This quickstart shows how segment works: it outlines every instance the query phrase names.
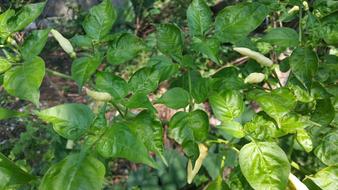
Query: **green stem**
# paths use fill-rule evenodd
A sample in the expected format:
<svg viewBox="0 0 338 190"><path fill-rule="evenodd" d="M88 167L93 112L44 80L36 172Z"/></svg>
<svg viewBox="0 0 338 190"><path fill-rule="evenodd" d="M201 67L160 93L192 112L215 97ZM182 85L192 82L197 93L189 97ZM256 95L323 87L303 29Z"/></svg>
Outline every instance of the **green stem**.
<svg viewBox="0 0 338 190"><path fill-rule="evenodd" d="M302 41L302 6L299 6L299 43L303 42Z"/></svg>
<svg viewBox="0 0 338 190"><path fill-rule="evenodd" d="M46 68L46 72L53 75L63 78L68 79L72 79L72 77L70 76L56 71Z"/></svg>
<svg viewBox="0 0 338 190"><path fill-rule="evenodd" d="M119 106L114 103L112 103L113 107L118 111L120 115L124 118L125 116L121 110L119 107L117 107Z"/></svg>
<svg viewBox="0 0 338 190"><path fill-rule="evenodd" d="M293 149L295 138L295 137L293 134L291 138L291 143L288 150L287 155L287 156L289 159L290 160L291 160L292 152L293 154Z"/></svg>
<svg viewBox="0 0 338 190"><path fill-rule="evenodd" d="M190 112L192 111L194 106L193 103L192 94L191 96L192 89L191 74L189 69L188 72L188 80L189 92L190 96L189 101L189 112Z"/></svg>

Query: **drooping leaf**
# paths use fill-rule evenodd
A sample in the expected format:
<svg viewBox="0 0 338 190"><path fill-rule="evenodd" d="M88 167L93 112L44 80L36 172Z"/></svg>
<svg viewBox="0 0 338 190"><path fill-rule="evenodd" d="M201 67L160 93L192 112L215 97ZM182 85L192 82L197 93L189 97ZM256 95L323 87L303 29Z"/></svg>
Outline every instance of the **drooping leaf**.
<svg viewBox="0 0 338 190"><path fill-rule="evenodd" d="M296 47L298 44L298 35L296 31L294 29L286 27L283 27L279 28L275 28L270 30L267 34L262 37L262 41L266 42L282 47Z"/></svg>
<svg viewBox="0 0 338 190"><path fill-rule="evenodd" d="M170 108L177 109L181 108L185 108L189 103L190 96L188 92L182 88L176 87L171 89L170 89L164 94L155 102L159 103L164 104Z"/></svg>
<svg viewBox="0 0 338 190"><path fill-rule="evenodd" d="M209 102L212 108L214 115L220 120L224 121L233 119L240 116L242 113L244 109L244 103L242 95L237 91L222 91L224 92L216 93L212 94L209 98Z"/></svg>
<svg viewBox="0 0 338 190"><path fill-rule="evenodd" d="M122 64L123 63L131 60L138 55L138 53L145 49L145 45L143 41L139 38L129 33L123 33L118 39L114 40L112 44L109 48L107 54L107 58L108 62L114 65Z"/></svg>
<svg viewBox="0 0 338 190"><path fill-rule="evenodd" d="M334 165L338 163L338 132L337 130L328 134L322 139L320 144L316 148L314 151L315 155L325 164L329 166Z"/></svg>
<svg viewBox="0 0 338 190"><path fill-rule="evenodd" d="M94 119L94 115L88 106L81 104L69 103L71 104L64 104L53 107L37 112L38 117L46 122L53 124L53 128L57 133L65 138L70 139L76 139L83 135L86 131L91 125Z"/></svg>
<svg viewBox="0 0 338 190"><path fill-rule="evenodd" d="M265 5L258 3L241 3L232 6L228 6L223 9L216 17L215 24L216 30L216 34L222 42L235 42L247 36L249 33L255 29L263 22L269 11Z"/></svg>
<svg viewBox="0 0 338 190"><path fill-rule="evenodd" d="M203 36L205 33L210 27L212 23L212 13L210 9L204 0L193 0L191 4L189 6L187 10L187 16L188 24L190 31L193 35L198 35Z"/></svg>
<svg viewBox="0 0 338 190"><path fill-rule="evenodd" d="M98 74L97 72L95 83L96 81L96 88L101 91L106 92L107 92L111 95L112 95L115 100L119 100L125 97L128 93L128 86L127 82L123 79L110 73L106 72L99 72Z"/></svg>
<svg viewBox="0 0 338 190"><path fill-rule="evenodd" d="M331 166L323 169L318 172L313 176L308 177L317 185L323 190L333 190L337 188L338 184L338 166Z"/></svg>
<svg viewBox="0 0 338 190"><path fill-rule="evenodd" d="M34 57L20 65L13 67L5 73L3 86L8 93L21 99L27 100L32 102L36 105L40 104L39 103L39 99L40 95L39 88L42 82L43 78L45 74L45 64L43 60L39 57Z"/></svg>
<svg viewBox="0 0 338 190"><path fill-rule="evenodd" d="M207 138L209 127L208 117L206 113L204 111L200 110L195 110L195 111L187 113L188 112L179 112L174 115L171 119L169 123L169 137L173 139L180 144L182 144L186 142L202 142Z"/></svg>
<svg viewBox="0 0 338 190"><path fill-rule="evenodd" d="M312 49L306 48L298 48L293 51L293 52L289 59L289 63L291 68L291 70L295 75L299 81L300 80L307 88L311 88L312 80L315 75L317 71L318 65L318 59L316 53L311 50Z"/></svg>
<svg viewBox="0 0 338 190"><path fill-rule="evenodd" d="M286 155L282 149L275 143L271 142L252 142L247 144L240 150L239 157L239 162L241 170L243 174L253 188L258 190L263 189L286 189L288 181L288 177L290 172L290 164Z"/></svg>
<svg viewBox="0 0 338 190"><path fill-rule="evenodd" d="M34 30L27 38L21 48L21 53L24 59L27 60L31 58L33 58L40 54L40 53L44 47L47 41L49 32L50 32L50 29L47 29L43 30Z"/></svg>
<svg viewBox="0 0 338 190"><path fill-rule="evenodd" d="M101 3L91 8L82 25L87 35L92 38L98 40L100 40L108 34L112 27L117 17L117 14L115 9L113 8L112 1L108 0L105 0Z"/></svg>
<svg viewBox="0 0 338 190"><path fill-rule="evenodd" d="M85 190L99 190L103 188L104 179L105 171L105 167L102 162L92 156L79 153L69 155L64 159L56 164L51 166L48 170L44 176L40 185L39 190L61 190L59 189L68 190L76 190L80 189Z"/></svg>
<svg viewBox="0 0 338 190"><path fill-rule="evenodd" d="M143 142L143 140L139 138L137 134L130 129L126 123L114 123L110 128L104 129L104 133L97 143L96 146L98 152L104 157L109 158L107 157L116 158L123 158L137 163L141 163L146 164L152 167L156 167L156 163L149 157L147 148Z"/></svg>
<svg viewBox="0 0 338 190"><path fill-rule="evenodd" d="M177 61L181 60L182 56L183 46L183 35L181 31L176 25L170 24L162 24L157 27L156 40L157 38L157 46L158 48L162 53L171 57Z"/></svg>
<svg viewBox="0 0 338 190"><path fill-rule="evenodd" d="M216 63L220 64L219 57L219 53L220 43L217 38L212 38L206 39L194 37L192 40L192 48L197 51L205 55L210 59Z"/></svg>
<svg viewBox="0 0 338 190"><path fill-rule="evenodd" d="M141 69L140 69L133 74L128 83L130 88L133 93L142 93L147 94L155 90L156 90L157 87L159 82L160 76L159 72L157 70L153 70L150 68L143 68Z"/></svg>
<svg viewBox="0 0 338 190"><path fill-rule="evenodd" d="M16 32L21 30L28 26L31 23L41 14L45 6L45 2L40 3L28 4L23 7L8 21L11 29L11 32Z"/></svg>
<svg viewBox="0 0 338 190"><path fill-rule="evenodd" d="M0 189L7 189L5 188L12 185L25 184L35 179L35 177L26 172L16 165L15 164L14 162L9 159L4 155L1 152L0 155L0 177L1 175L0 182Z"/></svg>
<svg viewBox="0 0 338 190"><path fill-rule="evenodd" d="M97 55L78 58L74 60L71 69L71 75L72 77L76 82L79 86L80 88L90 79L91 75L93 75L98 67L101 63L102 58L97 53Z"/></svg>

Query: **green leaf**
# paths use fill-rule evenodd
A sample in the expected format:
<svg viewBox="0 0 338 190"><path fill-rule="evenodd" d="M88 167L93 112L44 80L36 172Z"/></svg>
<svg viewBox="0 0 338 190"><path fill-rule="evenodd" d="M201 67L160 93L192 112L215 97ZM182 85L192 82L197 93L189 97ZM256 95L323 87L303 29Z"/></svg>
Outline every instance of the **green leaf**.
<svg viewBox="0 0 338 190"><path fill-rule="evenodd" d="M314 99L308 91L297 85L291 85L293 84L289 85L290 90L292 91L297 100L298 101L308 103L313 101Z"/></svg>
<svg viewBox="0 0 338 190"><path fill-rule="evenodd" d="M254 138L255 139L262 141L267 140L271 140L277 137L277 128L273 122L265 119L264 117L260 115L256 115L253 119L253 120L249 122L244 125L245 133L250 134L250 136Z"/></svg>
<svg viewBox="0 0 338 190"><path fill-rule="evenodd" d="M143 111L140 113L128 123L128 127L140 138L147 148L148 150L153 151L160 156L160 157L167 166L167 162L166 159L163 154L164 149L163 140L163 128L161 122L157 119L151 114L152 113L147 111Z"/></svg>
<svg viewBox="0 0 338 190"><path fill-rule="evenodd" d="M153 70L150 68L144 67L146 68L142 68L135 72L128 82L130 88L133 93L142 93L147 94L157 89L160 77L160 75L158 71L157 70Z"/></svg>
<svg viewBox="0 0 338 190"><path fill-rule="evenodd" d="M169 137L173 139L180 144L182 144L188 142L202 142L206 139L208 135L209 125L208 116L204 111L200 110L196 110L192 112L179 112L174 115L171 119L169 123Z"/></svg>
<svg viewBox="0 0 338 190"><path fill-rule="evenodd" d="M292 71L296 78L302 82L308 89L311 88L312 80L316 73L318 68L318 59L316 53L311 50L312 49L306 48L298 48L293 51L293 52L289 59L289 63Z"/></svg>
<svg viewBox="0 0 338 190"><path fill-rule="evenodd" d="M220 130L221 133L226 133L228 135L232 136L236 138L241 138L245 136L245 134L242 126L239 122L230 120L223 120L221 126L218 126L217 129Z"/></svg>
<svg viewBox="0 0 338 190"><path fill-rule="evenodd" d="M328 126L332 121L335 117L335 110L329 98L325 99L319 100L316 101L316 107L314 111L311 116L311 120L322 125L323 126Z"/></svg>
<svg viewBox="0 0 338 190"><path fill-rule="evenodd" d="M211 89L211 86L209 78L204 78L199 75L201 74L198 74L198 75L191 78L192 82L191 94L194 99L196 103L201 103L205 101L208 97L210 93Z"/></svg>
<svg viewBox="0 0 338 190"><path fill-rule="evenodd" d="M0 57L0 73L2 73L8 70L12 66L11 62L6 59L7 58Z"/></svg>
<svg viewBox="0 0 338 190"><path fill-rule="evenodd" d="M0 107L0 120L4 120L15 117L20 117L28 115L25 113L14 111L9 109L3 108Z"/></svg>
<svg viewBox="0 0 338 190"><path fill-rule="evenodd" d="M291 92L288 89L284 88L280 88L278 89L271 91L273 92L255 91L251 91L249 94L249 99L256 101L263 110L265 112L271 117L275 119L280 126L280 121L282 117L288 113L295 107L296 103L295 98Z"/></svg>
<svg viewBox="0 0 338 190"><path fill-rule="evenodd" d="M208 185L205 190L230 190L230 188L228 186L223 180L221 176L220 175L217 179L208 184Z"/></svg>
<svg viewBox="0 0 338 190"><path fill-rule="evenodd" d="M89 37L85 35L77 35L73 36L70 40L71 43L74 47L86 49L92 48L92 39Z"/></svg>
<svg viewBox="0 0 338 190"><path fill-rule="evenodd" d="M93 75L100 64L101 64L102 58L98 54L91 57L84 57L78 58L74 60L71 69L71 75L72 77L76 82L79 86L80 88L90 79L91 75Z"/></svg>
<svg viewBox="0 0 338 190"><path fill-rule="evenodd" d="M149 157L147 149L142 140L130 129L126 123L114 123L110 128L105 129L104 133L97 143L96 147L98 152L104 157L109 158L107 157L118 158L123 158L137 163L141 163L146 164L152 167L156 167L156 163Z"/></svg>
<svg viewBox="0 0 338 190"><path fill-rule="evenodd" d="M252 142L247 144L240 150L239 157L239 162L241 170L243 174L253 188L258 190L265 189L286 189L288 182L288 178L290 171L290 164L286 155L282 149L275 143L271 142Z"/></svg>
<svg viewBox="0 0 338 190"><path fill-rule="evenodd" d="M48 35L50 31L50 29L47 29L43 30L34 30L27 38L21 48L21 53L24 59L27 60L36 56L40 54L46 43L48 39Z"/></svg>
<svg viewBox="0 0 338 190"><path fill-rule="evenodd" d="M131 96L126 103L126 107L131 109L142 108L148 109L149 111L153 112L157 112L155 108L154 108L152 104L149 100L146 94L140 93L136 93Z"/></svg>
<svg viewBox="0 0 338 190"><path fill-rule="evenodd" d="M95 158L89 155L86 155L79 153L69 155L64 159L56 164L50 167L44 176L40 185L39 190L80 190L99 190L103 188L104 179L105 171L105 167L102 162Z"/></svg>
<svg viewBox="0 0 338 190"><path fill-rule="evenodd" d="M96 88L100 91L107 92L114 97L115 100L119 100L125 97L128 93L128 86L127 82L123 79L108 72L101 72L97 73L95 82L96 84Z"/></svg>
<svg viewBox="0 0 338 190"><path fill-rule="evenodd" d="M0 189L7 189L5 188L12 185L25 184L36 178L17 166L14 162L9 159L4 155L1 152L0 155Z"/></svg>
<svg viewBox="0 0 338 190"><path fill-rule="evenodd" d="M338 166L331 166L323 169L318 172L313 176L307 177L309 178L317 185L323 190L335 190L338 186Z"/></svg>
<svg viewBox="0 0 338 190"><path fill-rule="evenodd" d="M182 58L183 46L183 35L180 29L176 25L170 24L162 24L157 27L156 40L157 38L157 46L158 48L162 53L171 57L176 61L180 62Z"/></svg>
<svg viewBox="0 0 338 190"><path fill-rule="evenodd" d="M334 165L336 165L338 162L338 132L337 130L328 134L322 138L321 143L316 148L314 152L317 157L325 164L329 166Z"/></svg>
<svg viewBox="0 0 338 190"><path fill-rule="evenodd" d="M234 42L239 40L245 37L252 31L258 27L264 20L267 15L268 15L269 11L263 4L257 3L240 3L235 5L226 7L216 16L215 25L216 29L216 34L222 42Z"/></svg>
<svg viewBox="0 0 338 190"><path fill-rule="evenodd" d="M231 120L238 117L243 113L244 107L244 103L243 98L240 92L236 91L222 91L224 92L216 93L212 94L209 98L209 102L211 106L212 110L214 114L219 120L224 121Z"/></svg>
<svg viewBox="0 0 338 190"><path fill-rule="evenodd" d="M41 14L45 6L45 2L41 2L43 3L28 4L23 7L16 13L14 17L11 18L8 22L11 28L11 32L16 32L21 30L28 26L31 23Z"/></svg>
<svg viewBox="0 0 338 190"><path fill-rule="evenodd" d="M297 130L296 137L298 143L303 147L305 151L309 153L310 152L311 152L313 148L313 144L311 138L305 129L299 129L301 130Z"/></svg>
<svg viewBox="0 0 338 190"><path fill-rule="evenodd" d="M305 129L310 123L308 117L291 113L293 114L287 114L283 116L283 117L279 119L280 128L285 132L290 133L296 133L298 129L299 130Z"/></svg>
<svg viewBox="0 0 338 190"><path fill-rule="evenodd" d="M100 40L107 35L110 31L117 17L117 15L116 11L113 7L112 2L109 0L104 0L103 2L98 5L95 6L90 9L88 14L83 22L83 27L87 35L88 36L94 39L99 40Z"/></svg>
<svg viewBox="0 0 338 190"><path fill-rule="evenodd" d="M110 64L117 65L131 60L138 55L141 51L145 49L145 45L143 41L139 38L129 33L124 33L110 45L110 46L107 53L107 59Z"/></svg>
<svg viewBox="0 0 338 190"><path fill-rule="evenodd" d="M267 34L263 36L261 40L265 42L267 42L273 45L276 45L282 47L294 47L298 46L298 34L294 29L285 27L280 27L282 28L275 28L270 30Z"/></svg>
<svg viewBox="0 0 338 190"><path fill-rule="evenodd" d="M216 63L220 64L219 58L219 54L220 42L215 38L203 39L195 37L192 40L192 48L197 51L205 55L210 59Z"/></svg>
<svg viewBox="0 0 338 190"><path fill-rule="evenodd" d="M64 104L53 107L37 112L38 117L46 122L53 124L53 128L57 133L65 138L70 139L76 139L83 135L91 125L94 119L94 115L88 106L81 104L69 103L71 104Z"/></svg>
<svg viewBox="0 0 338 190"><path fill-rule="evenodd" d="M178 72L179 66L178 64L174 64L171 59L165 56L153 56L155 57L151 57L148 63L151 68L158 71L160 76L160 81L158 82L161 82L168 79L172 76Z"/></svg>
<svg viewBox="0 0 338 190"><path fill-rule="evenodd" d="M11 17L15 15L15 11L11 9L9 9L7 10L1 14L0 15L0 38L6 39L11 33L11 29L8 23L8 21Z"/></svg>
<svg viewBox="0 0 338 190"><path fill-rule="evenodd" d="M187 16L188 24L190 31L192 35L198 35L203 36L208 29L209 29L212 24L212 13L210 9L204 0L193 0L191 4L189 6L187 10Z"/></svg>
<svg viewBox="0 0 338 190"><path fill-rule="evenodd" d="M176 87L171 89L170 89L161 96L156 102L159 103L164 104L170 108L174 109L185 108L189 103L190 96L188 92L182 88Z"/></svg>
<svg viewBox="0 0 338 190"><path fill-rule="evenodd" d="M13 67L5 73L4 78L4 82L3 86L8 93L21 99L27 100L32 102L36 105L40 104L39 103L39 99L40 95L39 88L42 82L45 72L45 64L43 60L39 57L35 57L17 66Z"/></svg>

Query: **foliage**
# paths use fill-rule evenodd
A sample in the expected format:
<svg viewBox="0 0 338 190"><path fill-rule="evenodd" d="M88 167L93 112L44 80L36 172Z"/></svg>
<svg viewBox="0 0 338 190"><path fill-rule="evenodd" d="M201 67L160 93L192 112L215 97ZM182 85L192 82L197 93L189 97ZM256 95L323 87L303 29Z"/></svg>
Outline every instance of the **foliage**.
<svg viewBox="0 0 338 190"><path fill-rule="evenodd" d="M120 158L152 167L152 183L168 180L173 184L170 168L181 169L182 163L186 164L187 174L180 172L173 188L244 189L287 189L296 188L297 183L326 190L334 190L337 186L338 141L337 102L337 33L336 4L329 1L302 2L297 0L289 1L266 1L242 2L227 6L215 16L205 0L193 0L186 11L187 25L161 22L155 24L156 31L148 36L146 40L128 31L113 33L112 28L119 15L110 0L104 0L88 11L82 23L83 32L69 40L56 30L50 28L32 31L21 44L15 38L16 33L24 29L42 13L45 3L34 3L23 6L20 10L8 9L0 14L0 40L2 53L0 59L0 83L8 94L32 103L29 110L15 110L0 107L0 120L15 118L27 118L52 124L53 130L63 139L78 146L50 164L49 169L41 176L18 166L4 154L0 154L0 189L18 188L29 184L42 190L57 189L75 190L80 189L103 189L108 162ZM74 80L81 91L85 88L91 104L75 103L66 103L47 108L40 104L40 88L46 72L45 61L39 56L48 40L49 32L72 59L71 75L57 74L69 80ZM143 54L150 57L146 64L129 76L114 71L122 65L126 65ZM185 157L175 161L169 159L165 149L163 136L167 136L181 149ZM176 111L168 121L160 120L155 104L161 104ZM150 168L143 166L131 175L128 183L146 189L145 184L132 178ZM158 89L164 84L168 90L162 95ZM229 63L225 55L236 60ZM229 173L226 179L222 178L225 170ZM116 115L107 117L113 111L118 111ZM187 184L181 180L187 176ZM172 188L164 183L164 189ZM295 180L294 173L302 182ZM263 24L271 20L270 25ZM292 28L295 22L298 28Z"/></svg>

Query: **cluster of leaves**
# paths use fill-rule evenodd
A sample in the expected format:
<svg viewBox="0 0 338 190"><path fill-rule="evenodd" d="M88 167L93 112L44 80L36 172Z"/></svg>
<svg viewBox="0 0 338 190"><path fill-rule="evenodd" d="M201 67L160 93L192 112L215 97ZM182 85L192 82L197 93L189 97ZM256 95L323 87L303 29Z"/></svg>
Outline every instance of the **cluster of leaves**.
<svg viewBox="0 0 338 190"><path fill-rule="evenodd" d="M152 46L130 33L110 33L117 16L110 0L105 0L90 9L82 24L85 35L76 35L69 41L54 29L35 30L19 46L12 37L14 33L23 29L41 13L44 3L26 5L19 12L9 9L0 15L0 37L5 57L0 57L1 82L5 90L12 95L35 104L37 108L28 114L4 108L0 108L0 119L15 117L36 117L45 122L52 124L55 132L64 138L79 144L81 149L68 155L61 161L51 166L42 178L39 190L66 189L102 189L106 170L104 162L116 158L122 158L156 168L160 166L149 153L154 151L165 165L169 164L164 155L163 134L168 136L181 146L188 161L187 171L188 183L192 183L203 164L212 180L206 184L208 189L296 189L303 185L290 171L296 171L308 187L332 190L338 186L338 170L337 89L337 55L329 54L328 48L332 53L338 43L336 3L323 6L324 0L311 4L295 0L285 2L271 1L245 2L226 7L215 16L204 0L193 0L186 12L189 32L185 33L175 24L164 23L156 26L156 45ZM93 110L85 104L69 103L45 109L39 109L39 88L45 74L44 60L38 56L46 43L50 32L72 58L71 79L75 80L80 89L84 88L98 108ZM34 181L35 177L15 165L11 160L0 154L0 188L4 189ZM127 80L109 71L114 67L132 60L143 51L152 53L147 65L137 71ZM162 122L158 118L154 104L163 104L172 109L178 110L170 120L166 134ZM244 55L245 64L225 63L221 56L225 51L238 57L239 53ZM169 84L168 90L156 100L150 100L148 96L155 93L159 85L165 81ZM273 21L265 34L260 36L251 34L268 18ZM294 159L293 148L314 159L313 163L308 164ZM286 24L298 20L299 32L289 27L276 27L276 23ZM233 169L227 181L222 178L224 168L229 166ZM275 56L291 50L292 54L282 61ZM108 119L105 114L112 110L118 110L118 116ZM211 127L209 119L215 117L221 124ZM207 62L215 63L217 70L204 67ZM235 156L230 165L226 160L230 154ZM282 80L276 75L283 72L287 79ZM271 59L261 54L264 50L271 55ZM212 113L208 114L206 103L210 105ZM313 172L313 164L318 163L318 167ZM310 171L301 168L312 167ZM277 18L276 12L283 14Z"/></svg>

